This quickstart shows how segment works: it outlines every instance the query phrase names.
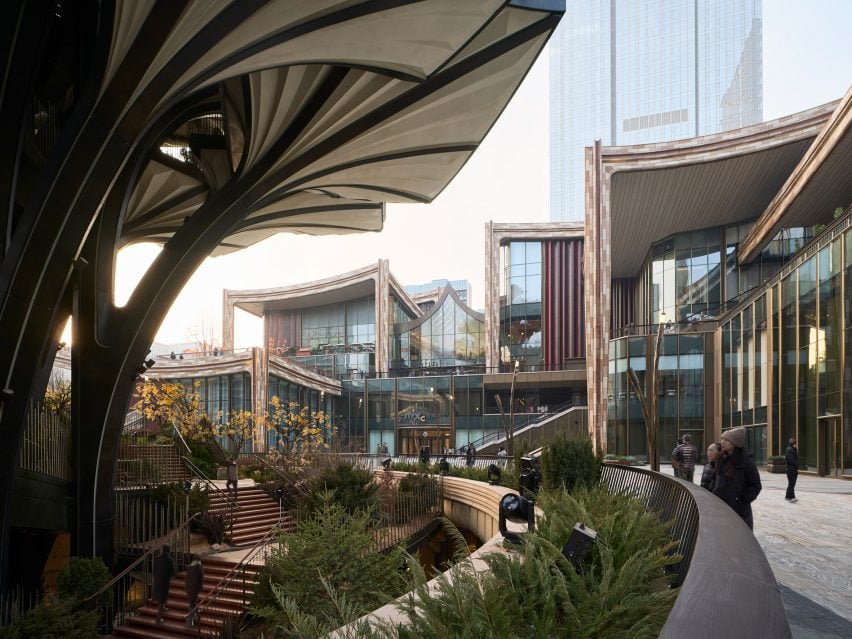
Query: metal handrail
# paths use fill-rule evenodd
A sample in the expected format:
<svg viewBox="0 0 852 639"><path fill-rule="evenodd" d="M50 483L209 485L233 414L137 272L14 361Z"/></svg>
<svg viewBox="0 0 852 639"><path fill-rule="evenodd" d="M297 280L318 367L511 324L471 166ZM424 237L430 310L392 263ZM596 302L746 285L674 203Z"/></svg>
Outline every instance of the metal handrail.
<svg viewBox="0 0 852 639"><path fill-rule="evenodd" d="M215 603L216 599L223 589L231 584L237 577L238 573L243 572L244 581L245 578L244 570L260 552L266 546L267 546L279 530L281 519L279 519L278 523L270 529L234 567L225 575L216 584L207 594L193 609L189 611L188 616L195 616L197 627L197 635L202 637L202 615L207 611L209 607Z"/></svg>
<svg viewBox="0 0 852 639"><path fill-rule="evenodd" d="M583 406L574 406L572 401L567 401L544 413L540 414L535 418L529 421L520 428L514 431L515 435L520 433L562 413L573 408L587 408ZM481 448L506 438L505 437L505 432L499 431L485 434L477 440L471 442L475 448ZM459 454L463 453L467 449L467 444L456 449Z"/></svg>
<svg viewBox="0 0 852 639"><path fill-rule="evenodd" d="M196 513L186 520L179 526L166 535L162 540L158 542L112 579L93 594L87 597L82 601L86 602L95 599L106 592L143 562L147 558L151 556L155 551L160 549L164 546L174 537L183 531L183 529L188 527L194 519L198 517L200 513Z"/></svg>
<svg viewBox="0 0 852 639"><path fill-rule="evenodd" d="M212 488L215 492L225 499L225 500L232 509L239 509L240 507L237 501L231 498L230 494L214 484L211 479L207 477L205 473L186 456L191 454L191 450L177 427L173 425L174 431L178 438L185 448L187 454L185 455L178 451L178 454L181 460L188 469L207 485L208 489Z"/></svg>
<svg viewBox="0 0 852 639"><path fill-rule="evenodd" d="M191 472L198 476L195 478L204 483L208 488L216 492L219 496L223 498L231 509L240 509L240 505L227 491L223 490L204 474L202 470L195 465L192 461L183 456L180 457L183 462Z"/></svg>

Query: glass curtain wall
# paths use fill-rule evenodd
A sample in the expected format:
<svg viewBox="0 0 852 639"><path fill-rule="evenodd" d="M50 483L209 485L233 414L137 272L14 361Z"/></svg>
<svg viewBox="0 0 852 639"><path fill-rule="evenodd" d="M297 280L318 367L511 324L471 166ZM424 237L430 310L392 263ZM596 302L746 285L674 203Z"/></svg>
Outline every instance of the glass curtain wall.
<svg viewBox="0 0 852 639"><path fill-rule="evenodd" d="M452 295L447 295L441 304L421 320L396 326L394 331L393 368L396 373L404 374L421 369L434 369L484 366L485 358L485 338L484 319L467 311L457 303Z"/></svg>
<svg viewBox="0 0 852 639"><path fill-rule="evenodd" d="M541 341L542 337L541 308L542 296L542 242L511 241L501 246L501 288L500 333L501 360L505 366L512 366L511 361L520 361L523 368L539 367L542 363Z"/></svg>
<svg viewBox="0 0 852 639"><path fill-rule="evenodd" d="M668 460L680 436L690 432L694 444L703 450L705 405L704 352L704 332L678 335L664 335L660 343L658 401L660 430L658 438L659 452L662 460ZM639 397L628 379L628 369L632 368L636 374L643 393L647 393L648 372L653 365L653 351L656 335L622 338L610 342L608 409L608 451L614 454L647 457L647 443L645 422Z"/></svg>
<svg viewBox="0 0 852 639"><path fill-rule="evenodd" d="M849 298L852 282L852 229L827 239L816 252L752 302L741 309L721 327L722 355L722 397L731 398L722 405L723 429L744 425L749 433L749 444L762 464L769 455L782 455L790 438L797 438L803 469L827 475L852 474L852 393L850 386L852 359L852 302ZM771 430L771 450L767 446L767 422Z"/></svg>
<svg viewBox="0 0 852 639"><path fill-rule="evenodd" d="M310 350L310 355L299 355L293 358L307 365L317 368L326 375L338 378L347 378L373 376L375 369L375 315L374 298L370 296L340 304L304 309L301 315L301 348Z"/></svg>
<svg viewBox="0 0 852 639"><path fill-rule="evenodd" d="M768 324L766 310L767 298L764 294L733 316L722 328L722 430L745 425L747 432L747 446L754 451L758 463L765 463L767 452L767 408L770 395L770 366Z"/></svg>
<svg viewBox="0 0 852 639"><path fill-rule="evenodd" d="M721 314L722 303L732 301L774 275L786 261L802 248L812 238L812 230L802 228L782 229L762 252L760 257L752 263L742 266L737 263L737 251L739 244L747 235L752 226L751 222L723 227L716 227L674 235L653 245L638 280L646 283L644 294L649 303L644 323L656 325L663 311L669 321L682 322L710 319ZM645 304L639 304L637 308L646 308ZM721 247L724 242L724 261Z"/></svg>

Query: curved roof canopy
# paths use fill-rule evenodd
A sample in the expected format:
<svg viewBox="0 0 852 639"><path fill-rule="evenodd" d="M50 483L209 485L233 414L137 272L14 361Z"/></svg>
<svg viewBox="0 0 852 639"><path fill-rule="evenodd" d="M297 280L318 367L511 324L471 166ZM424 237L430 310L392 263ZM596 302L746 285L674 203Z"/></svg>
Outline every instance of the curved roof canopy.
<svg viewBox="0 0 852 639"><path fill-rule="evenodd" d="M651 245L675 233L753 220L761 214L803 157L828 120L838 102L834 102L790 116L729 132L680 141L622 147L603 147L602 152L603 168L609 182L612 278L634 277L641 267Z"/></svg>
<svg viewBox="0 0 852 639"><path fill-rule="evenodd" d="M212 254L220 254L246 247L280 231L315 234L381 231L385 202L428 202L437 196L468 159L502 111L555 28L565 3L481 0L473 3L445 0L411 3L293 2L281 0L266 3L246 17L238 6L223 2L190 2L134 90L137 99L168 74L170 60L191 48L207 47L194 63L158 97L157 109L175 111L174 121L163 137L153 143L125 200L119 243L167 242L190 216L236 178L250 177L256 183L242 219ZM104 86L121 78L116 73L156 3L119 3ZM215 42L195 42L219 22L223 36Z"/></svg>
<svg viewBox="0 0 852 639"><path fill-rule="evenodd" d="M830 118L784 184L763 212L742 244L739 259L742 264L754 258L782 227L804 226L828 222L837 207L845 209L852 205L852 114L852 85L832 114Z"/></svg>

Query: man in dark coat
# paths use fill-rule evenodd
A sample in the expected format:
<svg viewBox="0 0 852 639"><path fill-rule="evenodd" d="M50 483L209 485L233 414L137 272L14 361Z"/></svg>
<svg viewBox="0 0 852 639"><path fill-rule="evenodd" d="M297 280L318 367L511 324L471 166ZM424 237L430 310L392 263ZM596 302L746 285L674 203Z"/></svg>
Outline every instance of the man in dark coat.
<svg viewBox="0 0 852 639"><path fill-rule="evenodd" d="M795 493L795 487L797 480L799 465L799 455L796 446L796 439L792 437L789 441L785 456L786 460L786 471L788 482L785 499L790 502L798 502Z"/></svg>
<svg viewBox="0 0 852 639"><path fill-rule="evenodd" d="M683 435L682 439L673 451L672 456L673 465L676 465L676 476L694 483L694 473L695 463L699 457L698 448L691 443L691 435L687 433Z"/></svg>
<svg viewBox="0 0 852 639"><path fill-rule="evenodd" d="M468 444L466 452L466 466L471 467L474 465L474 460L476 452L476 449L473 444Z"/></svg>
<svg viewBox="0 0 852 639"><path fill-rule="evenodd" d="M749 528L753 530L753 520L751 504L761 491L762 485L751 451L745 449L746 437L745 428L739 427L722 433L722 456L716 466L716 478L713 493L724 501L745 521Z"/></svg>
<svg viewBox="0 0 852 639"><path fill-rule="evenodd" d="M161 553L155 558L153 568L153 580L152 597L158 604L158 608L157 623L161 623L163 619L163 613L167 609L165 605L168 599L170 584L171 579L175 576L175 563L170 551L170 547L168 544L163 546Z"/></svg>
<svg viewBox="0 0 852 639"><path fill-rule="evenodd" d="M200 560L196 559L191 562L186 572L185 585L189 610L187 618L187 625L191 625L195 614L194 610L197 604L199 594L202 588L204 577L204 572L203 565Z"/></svg>

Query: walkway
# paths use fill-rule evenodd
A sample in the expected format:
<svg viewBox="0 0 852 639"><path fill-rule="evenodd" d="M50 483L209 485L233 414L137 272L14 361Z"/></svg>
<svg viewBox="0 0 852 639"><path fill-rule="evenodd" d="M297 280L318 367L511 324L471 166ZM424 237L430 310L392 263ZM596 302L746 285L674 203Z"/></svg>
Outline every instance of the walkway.
<svg viewBox="0 0 852 639"><path fill-rule="evenodd" d="M755 535L766 555L781 589L794 639L847 639L852 637L852 508L852 481L800 475L796 489L798 503L787 503L784 498L787 480L785 474L772 474L761 471L763 490L754 504ZM662 472L672 474L671 466L663 466ZM702 467L696 467L695 482L700 476Z"/></svg>

